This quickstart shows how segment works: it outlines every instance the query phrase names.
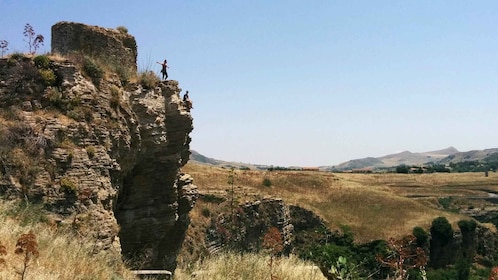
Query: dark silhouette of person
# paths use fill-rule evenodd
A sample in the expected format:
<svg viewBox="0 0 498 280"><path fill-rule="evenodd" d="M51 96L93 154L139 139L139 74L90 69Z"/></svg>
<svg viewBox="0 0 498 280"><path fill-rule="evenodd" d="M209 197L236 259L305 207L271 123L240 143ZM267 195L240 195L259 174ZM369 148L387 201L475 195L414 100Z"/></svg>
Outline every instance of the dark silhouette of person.
<svg viewBox="0 0 498 280"><path fill-rule="evenodd" d="M161 65L162 65L161 74L162 72L162 79L165 80L168 78L167 69L168 68L170 67L168 66L167 65L167 60L165 59L163 63L159 62L156 62Z"/></svg>
<svg viewBox="0 0 498 280"><path fill-rule="evenodd" d="M185 95L183 97L183 101L188 112L189 111L193 108L192 103L192 102L189 97L189 91L186 91Z"/></svg>

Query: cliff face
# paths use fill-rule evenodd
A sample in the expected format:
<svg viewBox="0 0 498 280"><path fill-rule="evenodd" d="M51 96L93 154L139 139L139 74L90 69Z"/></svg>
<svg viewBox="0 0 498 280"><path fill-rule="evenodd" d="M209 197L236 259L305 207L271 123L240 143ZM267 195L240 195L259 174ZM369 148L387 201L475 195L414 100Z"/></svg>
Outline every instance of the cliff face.
<svg viewBox="0 0 498 280"><path fill-rule="evenodd" d="M176 81L155 81L155 86L142 86L142 82L130 80L125 84L117 73L105 72L97 87L76 61L57 58L43 64L36 59L17 56L0 60L0 194L7 198L21 198L42 204L49 214L51 222L60 227L70 227L95 241L96 249L119 248L136 268L175 269L177 253L181 246L189 221L188 214L196 201L197 191L189 175L181 173L180 168L188 161L192 117L179 96L181 90ZM89 28L96 32L95 38L106 38L106 32L101 33L98 28ZM129 51L121 50L124 57ZM135 61L132 53L128 60Z"/></svg>

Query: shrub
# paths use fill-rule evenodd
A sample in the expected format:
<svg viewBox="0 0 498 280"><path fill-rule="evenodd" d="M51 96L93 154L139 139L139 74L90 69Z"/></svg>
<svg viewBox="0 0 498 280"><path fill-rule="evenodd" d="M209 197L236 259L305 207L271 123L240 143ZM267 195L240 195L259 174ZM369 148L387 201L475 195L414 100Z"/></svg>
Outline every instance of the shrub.
<svg viewBox="0 0 498 280"><path fill-rule="evenodd" d="M268 178L264 178L262 183L263 185L263 186L267 187L271 187L272 185L272 183L270 179Z"/></svg>
<svg viewBox="0 0 498 280"><path fill-rule="evenodd" d="M111 108L116 109L118 109L121 101L122 93L120 89L117 86L113 85L110 88L111 93L110 104Z"/></svg>
<svg viewBox="0 0 498 280"><path fill-rule="evenodd" d="M92 157L93 159L95 155L96 150L95 152L95 147L91 146L87 146L89 147L86 147L86 151L88 156L91 160Z"/></svg>
<svg viewBox="0 0 498 280"><path fill-rule="evenodd" d="M91 58L87 56L84 57L83 66L83 70L85 74L89 77L96 86L100 85L100 83L104 75L104 72L100 66Z"/></svg>
<svg viewBox="0 0 498 280"><path fill-rule="evenodd" d="M152 89L156 87L159 84L160 80L157 76L153 71L145 71L147 72L142 72L139 77L140 84L146 89Z"/></svg>
<svg viewBox="0 0 498 280"><path fill-rule="evenodd" d="M114 71L119 77L122 85L124 86L128 84L130 80L131 74L129 70L120 65L121 66L116 66Z"/></svg>
<svg viewBox="0 0 498 280"><path fill-rule="evenodd" d="M406 165L403 164L396 167L396 172L399 173L409 173L409 171L410 167Z"/></svg>
<svg viewBox="0 0 498 280"><path fill-rule="evenodd" d="M27 59L29 59L22 53L14 53L10 56L9 60L12 61L19 61L17 62L23 61Z"/></svg>
<svg viewBox="0 0 498 280"><path fill-rule="evenodd" d="M226 200L222 197L217 196L213 194L206 194L202 195L201 193L200 198L204 201L210 203L214 203L219 204L225 201Z"/></svg>
<svg viewBox="0 0 498 280"><path fill-rule="evenodd" d="M61 188L65 193L70 194L76 194L78 189L77 184L73 182L73 181L66 177L63 177L60 181Z"/></svg>
<svg viewBox="0 0 498 280"><path fill-rule="evenodd" d="M448 269L440 269L428 270L427 273L427 279L434 280L452 280L457 279L457 273L455 269L450 269L446 268Z"/></svg>
<svg viewBox="0 0 498 280"><path fill-rule="evenodd" d="M87 107L84 107L80 109L83 111L83 114L85 121L90 122L93 120L93 110Z"/></svg>
<svg viewBox="0 0 498 280"><path fill-rule="evenodd" d="M397 240L392 238L388 241L389 251L388 255L379 255L378 258L379 263L392 269L395 277L395 279L408 279L409 273L411 270L415 270L411 274L417 275L421 275L425 274L425 267L427 263L427 257L424 250L416 245L416 236L405 236Z"/></svg>
<svg viewBox="0 0 498 280"><path fill-rule="evenodd" d="M477 223L473 220L460 220L458 223L458 225L462 233L467 232L471 232L475 231L476 227L477 227Z"/></svg>
<svg viewBox="0 0 498 280"><path fill-rule="evenodd" d="M118 26L116 29L120 32L126 34L128 33L128 29L124 26Z"/></svg>
<svg viewBox="0 0 498 280"><path fill-rule="evenodd" d="M417 245L419 246L423 246L428 240L429 238L429 234L421 227L414 227L412 233L414 237L415 235Z"/></svg>
<svg viewBox="0 0 498 280"><path fill-rule="evenodd" d="M33 232L29 232L29 233L21 235L17 241L16 246L15 253L23 256L23 260L22 265L21 272L17 272L21 275L22 280L26 279L27 269L30 263L33 258L37 258L39 255L38 247L38 243L35 236Z"/></svg>
<svg viewBox="0 0 498 280"><path fill-rule="evenodd" d="M50 67L50 59L45 55L39 55L34 58L33 61L36 67L40 69L49 69Z"/></svg>
<svg viewBox="0 0 498 280"><path fill-rule="evenodd" d="M62 93L56 88L53 88L48 91L46 96L51 104L55 107L59 109L64 109L64 102L62 97Z"/></svg>
<svg viewBox="0 0 498 280"><path fill-rule="evenodd" d="M40 69L39 72L44 84L47 86L51 86L55 84L57 79L57 78L54 72L50 69Z"/></svg>
<svg viewBox="0 0 498 280"><path fill-rule="evenodd" d="M24 202L18 203L13 204L8 210L4 212L7 216L15 218L15 220L19 222L19 225L23 227L35 225L42 223L48 223L49 219L45 212L42 204L29 203L25 201Z"/></svg>
<svg viewBox="0 0 498 280"><path fill-rule="evenodd" d="M327 276L332 277L332 279L356 280L363 279L359 274L357 270L357 266L349 262L346 257L340 256L339 257L336 262L336 263L331 266Z"/></svg>
<svg viewBox="0 0 498 280"><path fill-rule="evenodd" d="M448 210L449 209L450 209L451 204L453 200L453 198L451 197L440 197L442 198L438 198L438 202L443 208L444 209Z"/></svg>

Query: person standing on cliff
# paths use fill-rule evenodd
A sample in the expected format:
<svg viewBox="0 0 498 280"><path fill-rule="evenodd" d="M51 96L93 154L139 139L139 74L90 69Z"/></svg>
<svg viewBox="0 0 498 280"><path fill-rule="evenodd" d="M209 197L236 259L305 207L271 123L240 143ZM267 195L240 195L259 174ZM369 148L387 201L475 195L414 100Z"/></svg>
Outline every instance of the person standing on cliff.
<svg viewBox="0 0 498 280"><path fill-rule="evenodd" d="M165 80L168 78L167 69L168 68L170 67L168 66L167 65L167 60L165 59L163 63L159 62L156 62L161 65L162 65L161 74L162 72L162 79Z"/></svg>

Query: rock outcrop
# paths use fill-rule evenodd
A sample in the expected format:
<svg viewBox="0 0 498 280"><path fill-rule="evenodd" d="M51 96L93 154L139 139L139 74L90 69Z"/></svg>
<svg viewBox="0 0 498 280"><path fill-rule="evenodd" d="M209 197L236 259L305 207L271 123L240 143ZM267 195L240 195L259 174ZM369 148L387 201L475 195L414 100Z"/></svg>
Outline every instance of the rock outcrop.
<svg viewBox="0 0 498 280"><path fill-rule="evenodd" d="M121 67L136 72L137 68L137 46L135 38L131 35L116 29L93 26L71 22L60 22L52 26L52 35L51 39L52 53L58 53L63 55L67 55L73 53L82 54L103 60L106 63L111 66L119 65Z"/></svg>
<svg viewBox="0 0 498 280"><path fill-rule="evenodd" d="M21 198L44 205L54 225L70 227L94 241L96 249L119 248L134 268L175 270L177 253L181 246L189 220L188 214L196 200L197 190L189 175L181 173L180 169L189 159L190 133L193 129L192 118L179 95L181 90L176 81L160 81L154 76L152 86L129 80L125 86L117 73L106 72L97 87L87 76L77 62L63 59L52 60L42 65L39 60L21 56L0 60L0 190L0 194L8 198ZM90 45L105 52L108 47L130 58L128 66L134 71L136 50L124 44L121 48L113 43L118 34L105 29L65 23L54 25L53 40L57 41L54 52L78 51L81 42L71 42L77 34L91 37ZM127 40L135 42L131 35L126 35ZM65 40L62 34L70 34Z"/></svg>
<svg viewBox="0 0 498 280"><path fill-rule="evenodd" d="M263 243L265 234L273 227L278 229L281 236L283 247L282 253L286 254L306 248L311 244L323 242L333 234L327 228L324 221L313 212L300 207L286 204L282 199L274 198L268 198L249 202L234 206L230 211L230 207L212 220L212 223L207 232L206 239L211 251L217 251L219 247L230 246L237 250L249 252L256 252L264 248Z"/></svg>

